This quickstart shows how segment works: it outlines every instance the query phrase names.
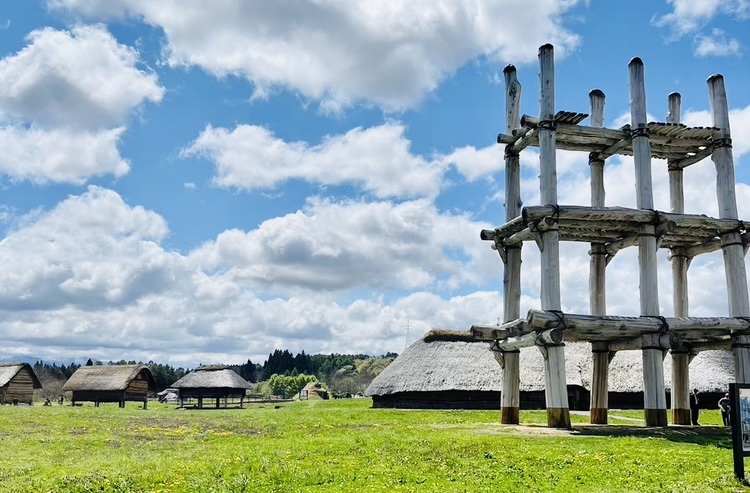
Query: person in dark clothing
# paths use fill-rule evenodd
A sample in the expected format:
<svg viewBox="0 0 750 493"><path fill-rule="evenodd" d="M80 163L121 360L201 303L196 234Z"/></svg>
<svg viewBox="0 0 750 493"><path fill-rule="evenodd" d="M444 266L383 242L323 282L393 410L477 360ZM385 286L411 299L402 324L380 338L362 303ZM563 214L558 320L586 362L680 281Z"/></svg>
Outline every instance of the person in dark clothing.
<svg viewBox="0 0 750 493"><path fill-rule="evenodd" d="M718 402L718 406L720 410L724 426L730 426L730 396L727 392L724 397L721 398Z"/></svg>
<svg viewBox="0 0 750 493"><path fill-rule="evenodd" d="M692 425L699 426L698 418L699 420L699 394L698 389L694 389L690 395L690 405L691 417Z"/></svg>

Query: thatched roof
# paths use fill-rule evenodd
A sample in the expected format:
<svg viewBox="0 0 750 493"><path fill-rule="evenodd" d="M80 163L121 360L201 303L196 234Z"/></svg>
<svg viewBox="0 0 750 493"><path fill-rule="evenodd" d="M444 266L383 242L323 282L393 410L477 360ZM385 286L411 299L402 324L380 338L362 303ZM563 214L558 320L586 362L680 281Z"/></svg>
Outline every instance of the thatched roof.
<svg viewBox="0 0 750 493"><path fill-rule="evenodd" d="M449 337L433 337L428 334L429 343L421 339L410 346L374 379L366 391L366 395L388 395L401 392L438 391L462 390L467 391L502 391L502 370L492 353L487 342L467 342L460 337L453 340ZM698 354L690 365L690 388L697 388L703 392L724 392L734 380L733 354L725 351L706 351ZM641 392L643 388L642 351L621 351L616 354L610 365L609 392ZM593 363L590 343L567 343L565 348L566 360L566 379L568 385L577 385L591 391ZM544 391L544 360L539 349L531 347L520 350L520 391ZM665 384L667 389L671 388L671 357L666 357L664 364Z"/></svg>
<svg viewBox="0 0 750 493"><path fill-rule="evenodd" d="M303 391L314 392L327 392L326 390L319 381L311 381L313 382L308 382L303 389Z"/></svg>
<svg viewBox="0 0 750 493"><path fill-rule="evenodd" d="M138 375L143 371L149 383L149 390L156 390L156 383L152 373L148 366L144 365L114 365L108 366L96 365L80 367L68 380L64 385L62 391L118 391L125 390Z"/></svg>
<svg viewBox="0 0 750 493"><path fill-rule="evenodd" d="M10 363L8 364L0 364L0 387L4 386L19 373L22 369L26 368L30 374L33 382L33 389L41 389L42 385L29 363Z"/></svg>
<svg viewBox="0 0 750 493"><path fill-rule="evenodd" d="M214 388L237 389L249 389L253 386L231 369L221 366L212 366L210 367L201 367L185 375L169 387L172 388L183 389L188 388Z"/></svg>

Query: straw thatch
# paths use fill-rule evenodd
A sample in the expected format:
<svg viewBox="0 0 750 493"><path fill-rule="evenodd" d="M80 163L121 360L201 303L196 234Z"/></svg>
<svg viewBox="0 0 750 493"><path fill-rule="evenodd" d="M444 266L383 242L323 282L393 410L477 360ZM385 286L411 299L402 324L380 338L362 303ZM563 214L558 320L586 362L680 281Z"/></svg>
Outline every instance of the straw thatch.
<svg viewBox="0 0 750 493"><path fill-rule="evenodd" d="M118 402L122 408L126 401L134 401L143 402L145 409L147 401L148 393L156 391L157 386L153 374L147 365L115 365L107 366L97 365L95 366L85 366L78 369L63 386L62 390L72 392L72 403L83 401L95 402L96 406L103 402Z"/></svg>
<svg viewBox="0 0 750 493"><path fill-rule="evenodd" d="M114 365L108 366L97 365L93 366L84 366L79 368L68 380L64 385L62 391L123 391L128 388L132 381L142 375L148 380L150 390L156 390L156 384L151 370L145 365Z"/></svg>
<svg viewBox="0 0 750 493"><path fill-rule="evenodd" d="M32 368L28 363L12 363L8 364L0 364L0 404L15 403L22 403L31 404L33 400L33 389L42 389L42 385Z"/></svg>
<svg viewBox="0 0 750 493"><path fill-rule="evenodd" d="M366 395L372 396L374 407L500 408L500 395L502 388L502 370L486 342L467 342L463 340L452 340L448 337L436 337L432 334L425 338L433 341L418 340L408 348L374 379L366 391ZM609 387L611 408L639 408L643 402L643 385L642 356L640 351L623 351L616 354L610 365ZM593 364L590 343L568 343L565 348L566 364L566 376L570 408L586 410L589 405ZM690 366L691 388L696 388L705 393L717 394L725 392L734 375L732 354L724 351L705 351L696 356ZM544 408L544 360L540 351L533 347L520 350L521 408ZM666 387L670 390L671 358L667 357L664 364ZM711 402L710 395L705 402Z"/></svg>
<svg viewBox="0 0 750 493"><path fill-rule="evenodd" d="M299 395L300 399L320 399L325 400L329 399L328 391L324 388L321 383L317 381L308 382L302 390Z"/></svg>
<svg viewBox="0 0 750 493"><path fill-rule="evenodd" d="M228 401L239 399L239 407L243 406L246 390L252 388L251 384L234 371L224 366L203 366L187 374L169 387L177 389L181 408L187 399L197 399L197 408L203 408L203 399L216 399L215 408L220 407L220 400L224 399L224 407L228 407Z"/></svg>
<svg viewBox="0 0 750 493"><path fill-rule="evenodd" d="M240 389L244 390L249 389L253 386L234 371L223 366L208 366L201 367L187 374L170 386L170 388L181 389Z"/></svg>

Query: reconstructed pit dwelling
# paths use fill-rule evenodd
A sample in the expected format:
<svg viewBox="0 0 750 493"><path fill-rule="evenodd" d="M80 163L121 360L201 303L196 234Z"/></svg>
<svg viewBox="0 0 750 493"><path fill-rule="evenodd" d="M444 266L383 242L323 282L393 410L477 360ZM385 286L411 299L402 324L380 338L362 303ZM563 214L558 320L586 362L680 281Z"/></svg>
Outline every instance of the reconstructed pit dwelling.
<svg viewBox="0 0 750 493"><path fill-rule="evenodd" d="M593 369L590 420L597 425L607 423L609 362L617 350L642 350L645 425L667 426L667 412L663 360L671 352L673 424L689 425L689 362L698 351L731 348L735 363L735 380L739 383L750 383L750 306L744 257L748 246L747 225L738 219L728 106L723 76L714 74L708 81L713 127L688 127L680 123L681 95L670 94L667 122L647 122L644 67L639 57L629 63L631 124L619 129L604 128L604 94L598 90L591 91L590 126L579 125L590 115L564 111L555 112L553 46L544 44L539 51L541 92L539 117L520 116L520 86L513 65L505 68L507 130L498 136L498 143L505 144L506 223L492 230L482 230L481 239L493 242L504 264L504 323L500 325L474 325L471 332L476 339L492 341L492 350L503 368L502 423L519 423L519 349L536 345L545 358L545 393L548 427L570 428L563 341L592 343ZM730 317L688 317L687 271L692 257L721 249L723 253ZM620 249L638 246L640 290L640 317L608 316L606 312L605 276L607 263ZM590 314L570 314L561 312L559 241L590 242ZM588 152L591 178L591 207L557 204L556 149ZM709 156L715 164L719 218L684 213L683 170ZM637 208L605 207L604 160L616 154L634 156ZM520 317L521 279L520 275L522 244L534 240L541 253L541 310L531 310L524 319ZM528 146L539 147L541 205L521 207L519 153ZM674 318L661 315L657 284L657 248L669 249L673 279ZM654 210L651 170L652 158L667 159L670 188L670 212Z"/></svg>

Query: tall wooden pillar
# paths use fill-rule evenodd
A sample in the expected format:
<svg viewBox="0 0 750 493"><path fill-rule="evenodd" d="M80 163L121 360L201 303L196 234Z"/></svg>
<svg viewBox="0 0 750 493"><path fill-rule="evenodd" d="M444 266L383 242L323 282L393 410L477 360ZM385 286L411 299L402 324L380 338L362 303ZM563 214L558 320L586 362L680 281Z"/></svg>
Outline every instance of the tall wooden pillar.
<svg viewBox="0 0 750 493"><path fill-rule="evenodd" d="M554 71L554 55L552 45L546 44L539 49L541 91L539 133L540 167L540 182L541 200L543 204L557 205L556 142L554 115L555 102ZM545 359L545 389L548 427L567 428L571 427L567 390L564 344L549 344L542 349ZM556 224L548 230L541 233L541 309L546 310L561 310L560 291L559 230Z"/></svg>
<svg viewBox="0 0 750 493"><path fill-rule="evenodd" d="M506 424L518 424L520 417L520 352L516 350L502 353L503 383L501 398L501 423ZM503 284L504 304L504 321L508 322L520 318L521 276L521 242L506 249ZM510 221L520 215L522 202L520 196L520 155L508 145L505 154L505 199L506 221ZM506 132L511 135L514 129L520 128L520 108L521 86L517 79L516 70L513 65L508 65L504 70L506 90Z"/></svg>
<svg viewBox="0 0 750 493"><path fill-rule="evenodd" d="M608 374L610 355L607 342L592 342L592 349L593 369L590 408L590 423L595 424L607 424L608 398ZM590 269L589 284L590 306L591 315L598 316L606 316L606 252L605 245L601 243L592 243L590 252ZM591 207L605 207L604 171L605 161L597 158L593 152L589 158L591 178ZM605 94L599 89L590 92L591 120L591 127L604 127Z"/></svg>
<svg viewBox="0 0 750 493"><path fill-rule="evenodd" d="M629 65L629 82L630 90L632 143L634 156L637 203L638 209L653 209L653 193L651 173L651 150L648 136L644 69L643 62L638 58L634 58ZM643 338L642 354L643 358L644 400L644 413L647 426L667 426L666 400L663 370L663 349L655 343L653 335L645 334ZM639 267L640 289L640 316L660 316L658 297L657 252L655 224L644 224L639 227Z"/></svg>
<svg viewBox="0 0 750 493"><path fill-rule="evenodd" d="M691 425L691 419L689 405L689 374L690 348L683 343L680 347L671 351L672 363L672 372L671 379L672 383L671 402L673 423L679 425ZM673 283L673 304L675 317L684 318L689 316L688 283L687 273L690 261L686 254L686 247L674 247L670 253ZM668 166L670 193L670 212L677 214L684 214L684 201L683 168L676 165L673 160L668 160ZM667 123L679 124L681 120L681 97L679 93L671 93L668 99L668 110Z"/></svg>
<svg viewBox="0 0 750 493"><path fill-rule="evenodd" d="M713 125L719 129L715 135L712 157L717 173L716 185L720 219L738 219L735 189L735 178L727 97L723 78L720 74L708 78L708 84ZM750 317L750 303L748 299L748 288L743 245L739 231L722 234L721 240L729 302L729 315L735 317ZM750 383L750 336L733 336L732 346L735 362L735 378L737 383Z"/></svg>

